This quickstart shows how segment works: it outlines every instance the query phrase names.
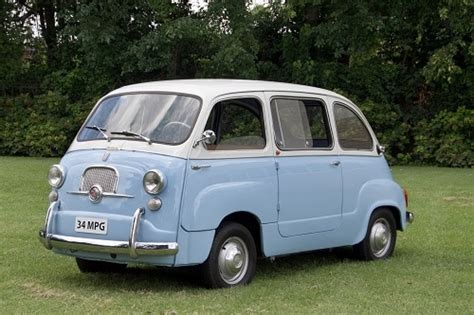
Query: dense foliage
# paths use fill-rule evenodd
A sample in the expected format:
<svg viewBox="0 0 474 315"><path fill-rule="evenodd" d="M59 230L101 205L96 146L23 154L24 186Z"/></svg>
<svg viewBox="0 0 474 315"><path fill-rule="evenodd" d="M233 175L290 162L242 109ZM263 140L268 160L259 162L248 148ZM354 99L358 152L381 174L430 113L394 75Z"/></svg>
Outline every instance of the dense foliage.
<svg viewBox="0 0 474 315"><path fill-rule="evenodd" d="M0 0L0 143L0 154L56 156L63 153L96 100L109 90L127 84L152 80L201 77L258 79L300 83L334 90L354 100L364 111L382 143L387 147L386 155L392 163L418 163L471 167L474 162L472 133L474 125L473 111L474 2L466 0L455 1L443 0L352 2L321 0L291 0L281 4L278 0L269 6L251 6L243 0L237 1L211 0L207 9L195 10L186 2L131 0L118 1L106 0L66 1L58 0Z"/></svg>

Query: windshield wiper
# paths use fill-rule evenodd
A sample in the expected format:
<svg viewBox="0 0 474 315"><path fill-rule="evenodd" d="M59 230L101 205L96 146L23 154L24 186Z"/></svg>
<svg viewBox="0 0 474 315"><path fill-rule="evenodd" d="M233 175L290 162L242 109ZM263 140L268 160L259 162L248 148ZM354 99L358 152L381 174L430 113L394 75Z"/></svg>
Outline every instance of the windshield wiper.
<svg viewBox="0 0 474 315"><path fill-rule="evenodd" d="M112 131L111 134L115 134L129 136L134 136L142 139L149 143L151 146L152 142L151 139L139 133L137 133L130 131L125 130L121 131Z"/></svg>
<svg viewBox="0 0 474 315"><path fill-rule="evenodd" d="M109 143L110 141L110 137L105 133L107 130L96 125L91 125L93 126L85 126L85 128L90 129L96 130L100 132Z"/></svg>

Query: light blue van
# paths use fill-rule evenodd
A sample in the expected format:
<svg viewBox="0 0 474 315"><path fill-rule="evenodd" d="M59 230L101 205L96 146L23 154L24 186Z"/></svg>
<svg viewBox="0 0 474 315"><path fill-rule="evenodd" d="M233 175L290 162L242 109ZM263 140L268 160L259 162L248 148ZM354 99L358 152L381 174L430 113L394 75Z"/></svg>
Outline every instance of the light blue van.
<svg viewBox="0 0 474 315"><path fill-rule="evenodd" d="M407 195L393 179L380 145L361 111L348 99L331 91L305 86L273 82L236 80L178 80L136 84L112 91L98 102L60 163L51 167L48 177L52 188L44 226L38 235L46 248L61 254L75 256L79 269L83 272L115 271L125 268L128 263L139 263L174 267L198 265L206 285L210 287L226 287L249 283L255 274L257 257L269 257L342 246L352 246L359 257L366 260L385 259L393 254L398 230L403 231L414 215L407 211Z"/></svg>

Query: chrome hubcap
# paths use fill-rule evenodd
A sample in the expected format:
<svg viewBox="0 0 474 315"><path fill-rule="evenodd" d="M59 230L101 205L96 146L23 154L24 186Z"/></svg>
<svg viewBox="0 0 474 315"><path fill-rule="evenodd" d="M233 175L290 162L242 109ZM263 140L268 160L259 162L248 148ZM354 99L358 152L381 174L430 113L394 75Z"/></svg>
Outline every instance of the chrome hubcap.
<svg viewBox="0 0 474 315"><path fill-rule="evenodd" d="M378 258L382 257L386 254L390 247L392 235L391 234L390 225L385 218L380 218L375 221L372 227L370 235L370 247L372 252L374 256Z"/></svg>
<svg viewBox="0 0 474 315"><path fill-rule="evenodd" d="M242 280L246 273L248 268L249 255L248 252L247 247L243 241L243 240L238 237L231 237L225 241L220 250L218 258L218 265L220 274L222 279L228 284L235 284Z"/></svg>

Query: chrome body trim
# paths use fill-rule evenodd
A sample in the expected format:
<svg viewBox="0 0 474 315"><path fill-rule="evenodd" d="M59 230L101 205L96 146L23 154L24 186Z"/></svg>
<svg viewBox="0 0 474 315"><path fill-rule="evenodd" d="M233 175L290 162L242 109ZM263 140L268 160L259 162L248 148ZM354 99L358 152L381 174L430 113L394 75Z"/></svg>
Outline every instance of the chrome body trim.
<svg viewBox="0 0 474 315"><path fill-rule="evenodd" d="M162 192L165 188L167 184L167 179L163 172L157 169L151 169L149 170L144 173L142 181L143 188L147 193L152 195L156 195ZM160 180L160 184L156 192L151 192L146 189L145 181L145 177L149 172L153 172L155 173L159 176Z"/></svg>
<svg viewBox="0 0 474 315"><path fill-rule="evenodd" d="M49 232L49 227L51 226L52 220L54 213L54 209L60 206L60 202L58 201L54 201L56 202L52 202L48 208L45 219L44 225L42 230L43 234L43 240L42 242L44 246L48 249L52 249L51 242L50 243L51 238L51 234Z"/></svg>
<svg viewBox="0 0 474 315"><path fill-rule="evenodd" d="M74 251L79 251L103 253L118 254L130 254L129 242L127 241L106 240L83 238L59 235L51 234L48 241L52 248L64 249ZM151 242L135 242L135 250L138 255L153 255L160 256L177 254L179 246L176 242L165 243ZM39 238L44 245L46 240L44 235L44 231L39 231Z"/></svg>
<svg viewBox="0 0 474 315"><path fill-rule="evenodd" d="M55 164L51 166L50 169L48 170L50 170L54 167L58 168L61 174L61 178L59 183L56 185L52 185L49 179L49 171L48 172L48 182L52 188L58 189L59 188L64 184L66 175L66 171L64 167L59 164Z"/></svg>
<svg viewBox="0 0 474 315"><path fill-rule="evenodd" d="M129 241L129 245L128 243L130 255L133 258L137 258L138 256L136 245L136 240L138 232L139 226L139 224L141 217L145 211L143 208L138 208L135 212L133 218L130 232Z"/></svg>
<svg viewBox="0 0 474 315"><path fill-rule="evenodd" d="M107 197L124 198L134 198L134 196L125 194L113 193L103 192L103 197ZM68 191L67 194L79 195L83 195L88 196L90 192L86 191Z"/></svg>
<svg viewBox="0 0 474 315"><path fill-rule="evenodd" d="M193 170L197 170L205 168L209 168L212 166L210 165L203 165L193 164L192 166L191 164L191 169Z"/></svg>
<svg viewBox="0 0 474 315"><path fill-rule="evenodd" d="M192 147L195 148L199 143L203 142L206 144L212 144L216 139L216 135L214 131L212 130L205 130L202 134L201 138L197 139L193 144Z"/></svg>
<svg viewBox="0 0 474 315"><path fill-rule="evenodd" d="M78 251L117 254L126 254L135 259L140 255L176 255L179 249L178 243L174 242L141 242L137 241L138 230L141 217L145 210L139 207L135 212L132 222L129 239L124 241L114 240L95 239L78 237L53 234L49 232L54 214L54 209L59 208L59 202L53 202L48 209L44 227L39 232L39 241L48 249L56 248L70 250L71 252Z"/></svg>
<svg viewBox="0 0 474 315"><path fill-rule="evenodd" d="M89 195L88 193L89 199L92 203L99 203L101 200L103 196L103 192L104 193L102 188L101 185L95 184L89 189ZM95 192L95 195L92 193Z"/></svg>

